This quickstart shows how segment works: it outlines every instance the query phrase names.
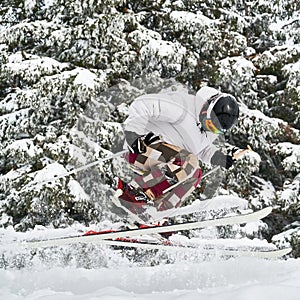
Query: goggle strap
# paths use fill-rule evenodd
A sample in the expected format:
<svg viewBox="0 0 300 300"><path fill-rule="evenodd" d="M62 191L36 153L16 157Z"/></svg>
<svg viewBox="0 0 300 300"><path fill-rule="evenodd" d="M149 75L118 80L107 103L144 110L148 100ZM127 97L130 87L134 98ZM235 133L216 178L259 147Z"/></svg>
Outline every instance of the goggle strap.
<svg viewBox="0 0 300 300"><path fill-rule="evenodd" d="M215 95L208 100L209 101L210 99L210 101L207 111L207 119L211 119L211 113L216 103L220 98L224 96L224 94L217 94Z"/></svg>

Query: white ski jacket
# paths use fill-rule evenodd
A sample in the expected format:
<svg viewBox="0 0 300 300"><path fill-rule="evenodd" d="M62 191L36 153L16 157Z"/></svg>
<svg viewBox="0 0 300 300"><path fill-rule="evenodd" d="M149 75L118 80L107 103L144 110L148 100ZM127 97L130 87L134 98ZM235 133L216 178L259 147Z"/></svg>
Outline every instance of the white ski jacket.
<svg viewBox="0 0 300 300"><path fill-rule="evenodd" d="M143 135L151 131L157 135L161 135L165 142L175 145L187 150L192 153L196 154L199 160L205 163L210 163L211 158L218 148L213 143L218 135L211 132L205 132L200 130L199 125L199 115L203 105L208 99L221 92L211 87L203 87L197 92L195 96L189 94L185 91L180 91L155 94L150 94L141 96L135 99L129 108L129 115L125 123L125 131L135 132L139 135Z"/></svg>

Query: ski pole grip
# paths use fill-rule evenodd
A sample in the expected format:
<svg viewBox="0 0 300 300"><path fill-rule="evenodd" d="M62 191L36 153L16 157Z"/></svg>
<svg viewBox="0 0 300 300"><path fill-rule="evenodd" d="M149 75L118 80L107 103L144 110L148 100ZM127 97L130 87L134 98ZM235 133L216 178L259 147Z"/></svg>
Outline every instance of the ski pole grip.
<svg viewBox="0 0 300 300"><path fill-rule="evenodd" d="M234 153L233 155L233 159L237 160L238 159L243 156L248 152L252 152L253 151L250 145L247 145L247 148L242 150L237 153Z"/></svg>

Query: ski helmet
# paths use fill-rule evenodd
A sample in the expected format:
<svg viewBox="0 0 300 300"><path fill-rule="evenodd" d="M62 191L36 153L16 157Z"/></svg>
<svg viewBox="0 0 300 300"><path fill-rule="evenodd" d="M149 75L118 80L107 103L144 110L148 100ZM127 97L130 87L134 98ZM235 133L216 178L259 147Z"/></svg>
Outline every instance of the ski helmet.
<svg viewBox="0 0 300 300"><path fill-rule="evenodd" d="M223 94L218 94L210 98L204 105L200 113L199 118L201 124L204 130L212 132L218 134L223 133L228 130L237 122L239 114L239 108L235 98L231 95L221 93Z"/></svg>

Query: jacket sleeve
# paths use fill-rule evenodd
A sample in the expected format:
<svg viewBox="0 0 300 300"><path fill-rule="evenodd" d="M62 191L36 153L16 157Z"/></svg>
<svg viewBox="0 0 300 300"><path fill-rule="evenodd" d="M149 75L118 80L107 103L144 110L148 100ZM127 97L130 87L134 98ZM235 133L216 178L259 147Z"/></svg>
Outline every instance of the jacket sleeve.
<svg viewBox="0 0 300 300"><path fill-rule="evenodd" d="M139 136L147 133L148 123L151 122L153 123L158 122L166 122L172 124L178 122L183 119L186 112L182 104L182 99L180 95L175 95L176 94L172 93L167 94L154 94L146 95L136 98L129 108L129 115L125 122L125 131L136 132Z"/></svg>

